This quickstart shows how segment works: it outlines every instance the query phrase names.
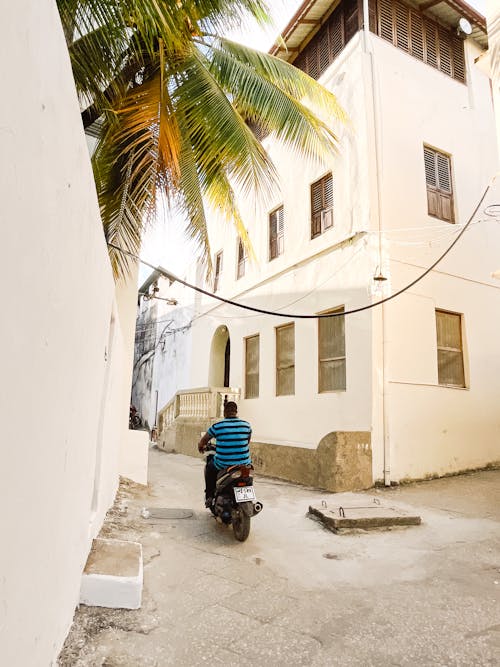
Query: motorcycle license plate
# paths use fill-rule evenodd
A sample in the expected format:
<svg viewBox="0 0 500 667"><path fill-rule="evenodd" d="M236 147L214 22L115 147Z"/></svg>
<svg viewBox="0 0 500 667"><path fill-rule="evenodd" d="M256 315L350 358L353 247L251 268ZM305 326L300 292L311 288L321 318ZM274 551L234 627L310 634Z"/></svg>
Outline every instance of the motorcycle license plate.
<svg viewBox="0 0 500 667"><path fill-rule="evenodd" d="M254 488L253 486L247 486L245 487L235 487L234 489L236 502L243 502L252 501L256 499Z"/></svg>

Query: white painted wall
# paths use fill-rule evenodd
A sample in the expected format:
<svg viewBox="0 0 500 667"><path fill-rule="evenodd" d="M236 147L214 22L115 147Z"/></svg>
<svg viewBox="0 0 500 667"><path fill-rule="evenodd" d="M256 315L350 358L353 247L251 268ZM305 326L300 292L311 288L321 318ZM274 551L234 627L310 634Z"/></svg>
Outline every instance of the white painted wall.
<svg viewBox="0 0 500 667"><path fill-rule="evenodd" d="M369 298L367 286L375 268L369 242L361 235L344 248L337 247L343 240L370 228L370 188L367 155L366 101L363 80L363 56L360 49L360 35L356 35L321 80L335 92L349 113L354 129L340 126L341 152L328 164L311 164L266 140L280 176L281 191L263 205L255 207L254 202L242 200L241 208L258 261L249 262L245 277L236 281L237 235L231 226L212 225L211 240L213 251L224 249L221 295L234 297L247 304L291 313L316 313L343 305L348 308L364 305ZM209 379L210 351L213 335L220 324L228 326L231 342L231 368L230 385L244 387L244 337L260 333L260 398L240 400L240 414L252 423L254 440L280 444L291 444L314 448L325 435L335 430L369 430L371 423L371 315L365 313L346 320L347 370L347 391L318 394L318 325L316 320L295 320L295 396L275 396L275 327L290 322L291 318L261 316L224 305L214 307L213 300L204 300L206 315L194 322L191 386L205 386ZM334 228L311 241L310 234L310 184L330 171L334 172ZM283 202L285 213L285 253L268 262L268 214Z"/></svg>
<svg viewBox="0 0 500 667"><path fill-rule="evenodd" d="M500 358L494 332L498 326L500 290L491 273L497 267L500 230L495 223L481 223L471 229L432 274L408 293L385 306L385 354L386 436L390 444L391 479L447 473L480 466L500 459L500 416L495 406L500 402ZM457 235L458 228L428 216L423 155L424 143L451 154L457 225L465 225L495 172L498 159L489 79L473 62L481 52L472 41L466 43L467 85L458 82L402 52L380 38L371 35L374 49L376 88L381 146L380 162L381 212L384 230L407 229L404 233L389 231L385 252L391 257L390 270L393 291L411 282L445 250ZM466 355L470 369L470 385L467 390L445 388L438 385L435 308L463 313L466 332ZM382 479L383 459L382 417L380 413L374 424L374 476ZM382 334L379 328L378 346L383 349ZM379 350L379 363L383 363L383 354Z"/></svg>
<svg viewBox="0 0 500 667"><path fill-rule="evenodd" d="M0 44L3 90L16 91L7 104L0 105L0 217L2 228L1 266L5 320L0 336L3 352L1 363L1 401L5 415L0 450L0 485L3 540L0 558L0 640L2 664L29 667L54 664L71 622L80 589L81 574L93 536L97 533L117 488L119 450L126 434L130 379L129 331L123 303L115 300L115 288L107 254L69 60L55 3L51 0L7 2L1 1L2 18Z"/></svg>

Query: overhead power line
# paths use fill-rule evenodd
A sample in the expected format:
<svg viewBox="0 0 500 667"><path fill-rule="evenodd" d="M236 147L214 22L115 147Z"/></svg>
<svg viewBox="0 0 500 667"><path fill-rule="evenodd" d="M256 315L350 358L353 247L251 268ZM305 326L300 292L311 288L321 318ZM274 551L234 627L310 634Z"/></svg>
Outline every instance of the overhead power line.
<svg viewBox="0 0 500 667"><path fill-rule="evenodd" d="M157 271L171 282L178 282L186 287L224 303L243 309L266 315L291 319L323 319L335 317L342 317L366 311L381 305L394 299L413 287L429 274L448 254L464 234L474 219L492 185L488 185L470 217L456 238L431 266L424 271L415 279L408 284L391 295L369 304L341 312L318 314L303 314L285 313L252 306L228 299L185 281L162 267L153 265L134 254L108 241L108 246L136 260L152 269Z"/></svg>

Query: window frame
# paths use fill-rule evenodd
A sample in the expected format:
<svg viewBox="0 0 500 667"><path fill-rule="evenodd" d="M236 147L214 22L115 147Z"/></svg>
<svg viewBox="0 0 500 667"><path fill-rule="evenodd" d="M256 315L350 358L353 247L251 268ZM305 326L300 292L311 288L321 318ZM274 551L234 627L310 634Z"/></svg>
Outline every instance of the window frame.
<svg viewBox="0 0 500 667"><path fill-rule="evenodd" d="M444 387L458 389L467 389L468 387L466 373L464 342L464 315L465 314L440 308L435 308L436 341L436 351L437 373L438 385ZM463 383L464 384L448 383L441 382L439 376L439 351L445 351L460 352L462 365ZM459 318L460 348L454 348L442 346L439 345L438 336L438 324L437 317L438 313L455 316Z"/></svg>
<svg viewBox="0 0 500 667"><path fill-rule="evenodd" d="M276 259L284 254L284 236L285 218L284 205L282 204L272 210L268 215L268 251L269 261ZM273 215L278 213L281 209L282 213L282 232L279 231L279 216L277 216L276 223L276 245L277 255L272 255L272 242L273 238L271 234L271 219Z"/></svg>
<svg viewBox="0 0 500 667"><path fill-rule="evenodd" d="M427 204L427 214L433 218L449 224L456 224L455 199L454 171L453 164L452 155L431 145L423 143L424 157L424 173L426 190ZM434 168L437 179L439 179L438 170L439 169L437 161L439 156L446 158L449 166L449 171L450 193L442 188L438 187L438 185L434 186L428 182L427 173L426 151L431 151L434 155ZM442 200L446 198L449 202L451 216L450 220L443 216ZM429 195L436 197L438 213L432 213L431 211Z"/></svg>
<svg viewBox="0 0 500 667"><path fill-rule="evenodd" d="M347 353L346 346L345 323L345 313L344 316L344 355L339 357L334 357L326 359L320 359L320 348L321 350L320 341L320 330L321 324L324 320L322 318L318 318L317 334L317 351L318 373L318 381L317 385L319 394L343 393L347 391ZM322 362L331 361L336 361L344 359L344 372L345 384L344 388L325 389L321 389L320 382L320 370ZM343 305L317 313L321 315L338 312L345 312L345 305Z"/></svg>
<svg viewBox="0 0 500 667"><path fill-rule="evenodd" d="M296 349L295 340L295 322L292 321L283 325L276 326L275 329L275 393L276 397L287 396L295 396L295 371L296 367L295 356ZM279 371L285 369L278 366L279 350L279 345L278 332L287 328L293 328L294 339L293 352L293 375L293 392L289 393L278 393L279 385Z"/></svg>
<svg viewBox="0 0 500 667"><path fill-rule="evenodd" d="M213 290L215 294L220 288L220 281L222 273L223 265L223 250L219 250L214 257L214 273ZM220 259L220 262L217 261ZM219 268L219 271L216 270Z"/></svg>
<svg viewBox="0 0 500 667"><path fill-rule="evenodd" d="M257 333L244 337L244 348L245 352L244 357L244 378L245 382L244 391L244 398L250 400L254 399L258 399L260 394L260 333ZM257 379L257 394L249 396L248 391L248 341L256 338L258 339L258 352L257 373L256 371Z"/></svg>
<svg viewBox="0 0 500 667"><path fill-rule="evenodd" d="M310 239L313 240L324 234L326 232L334 228L334 213L333 172L330 171L310 184ZM322 193L321 195L323 207L315 212L314 207L313 188L320 184L322 185ZM331 197L332 201L330 206L325 206L326 200L325 189L324 184L327 180L331 180ZM325 212L331 213L331 224L325 226ZM319 214L320 216L320 231L315 233L316 224L315 217Z"/></svg>

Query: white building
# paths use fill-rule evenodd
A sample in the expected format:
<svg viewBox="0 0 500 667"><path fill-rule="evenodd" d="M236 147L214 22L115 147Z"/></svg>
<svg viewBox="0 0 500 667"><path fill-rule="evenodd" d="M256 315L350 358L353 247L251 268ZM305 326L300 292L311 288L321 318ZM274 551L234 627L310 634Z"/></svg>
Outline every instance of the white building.
<svg viewBox="0 0 500 667"><path fill-rule="evenodd" d="M339 128L340 152L328 165L307 164L274 145L272 136L264 139L281 177L281 191L265 210L256 211L252 201L240 203L258 262L247 259L234 230L215 223L210 227L218 294L249 305L290 314L286 317L259 315L203 298L191 330L189 377L178 389L228 386L241 390L240 413L251 422L258 469L281 477L320 484L324 467L333 466L329 489L447 474L500 461L500 358L497 332L500 326L500 289L491 275L498 264L500 226L484 212L495 196L489 191L471 226L447 256L428 276L385 305L335 319L300 319L292 315L355 310L381 298L376 292L393 293L414 281L446 250L467 223L497 169L498 157L489 77L475 65L487 45L485 19L460 0L402 2L387 0L365 2L320 0L303 4L283 32L287 50L276 46L275 53L304 69L336 94L350 116L352 127ZM206 392L190 392L191 412L184 392L162 412L160 446L195 452L178 422L201 415L207 403ZM351 442L344 454L321 455L326 437ZM369 475L365 450L372 444ZM188 434L193 441L199 423ZM355 479L356 465L364 468ZM390 280L374 281L379 274Z"/></svg>
<svg viewBox="0 0 500 667"><path fill-rule="evenodd" d="M4 322L0 335L3 351L1 363L3 424L0 448L0 496L2 508L2 537L0 555L0 662L7 667L37 667L55 665L79 600L82 572L92 543L115 496L119 473L146 483L147 445L143 434L129 433L128 424L135 310L133 283L115 285L102 229L95 187L69 57L55 2L51 0L1 2L2 15L0 47L4 101L0 106L0 218L2 227L1 264Z"/></svg>

